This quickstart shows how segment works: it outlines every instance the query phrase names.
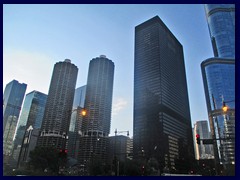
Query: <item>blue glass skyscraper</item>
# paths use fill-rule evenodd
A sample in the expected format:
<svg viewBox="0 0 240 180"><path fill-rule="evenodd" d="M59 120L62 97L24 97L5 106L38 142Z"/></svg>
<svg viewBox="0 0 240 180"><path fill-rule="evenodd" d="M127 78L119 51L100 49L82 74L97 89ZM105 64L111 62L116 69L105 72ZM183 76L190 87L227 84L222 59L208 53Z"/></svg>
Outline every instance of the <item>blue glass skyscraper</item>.
<svg viewBox="0 0 240 180"><path fill-rule="evenodd" d="M22 147L23 138L26 131L31 125L33 129L38 129L38 131L41 127L42 122L45 108L46 101L47 99L47 95L43 93L37 91L33 91L27 94L24 102L23 109L22 109L18 125L17 132L14 142L15 151L17 151L19 152L15 152L15 157L17 161L19 153L23 150L21 150L19 151L20 146Z"/></svg>
<svg viewBox="0 0 240 180"><path fill-rule="evenodd" d="M6 85L6 87L4 91L3 102L3 151L4 157L7 156L11 155L12 151L13 143L12 144L17 124L19 115L21 108L27 85L23 83L21 84L16 80L12 81Z"/></svg>
<svg viewBox="0 0 240 180"><path fill-rule="evenodd" d="M235 164L235 4L205 4L205 9L214 55L214 57L207 59L201 63L202 74L208 112L211 131L213 138L221 139L214 144L215 150L215 158L217 162L223 165L226 175L231 174L228 167ZM222 108L224 101L229 108L227 112L223 112Z"/></svg>
<svg viewBox="0 0 240 180"><path fill-rule="evenodd" d="M75 89L74 99L73 104L73 108L82 107L83 109L85 101L86 89L86 85L79 87Z"/></svg>
<svg viewBox="0 0 240 180"><path fill-rule="evenodd" d="M221 58L228 57L235 58L235 5L233 4L207 4L203 7L205 7L210 36L211 37L214 54L215 57L223 57Z"/></svg>

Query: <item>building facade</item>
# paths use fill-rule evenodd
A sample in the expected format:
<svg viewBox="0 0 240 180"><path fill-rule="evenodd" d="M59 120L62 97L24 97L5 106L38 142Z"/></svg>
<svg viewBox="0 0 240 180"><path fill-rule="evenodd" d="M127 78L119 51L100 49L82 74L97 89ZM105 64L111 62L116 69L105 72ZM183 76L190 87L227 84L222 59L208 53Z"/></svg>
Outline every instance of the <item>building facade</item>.
<svg viewBox="0 0 240 180"><path fill-rule="evenodd" d="M69 129L69 134L68 145L67 149L69 150L68 153L69 156L75 159L79 158L78 157L79 151L79 143L80 137L82 134L81 130L82 126L82 122L83 118L82 111L84 110L84 106L86 93L86 85L78 88L76 88L74 96L73 107Z"/></svg>
<svg viewBox="0 0 240 180"><path fill-rule="evenodd" d="M200 121L196 121L196 123L194 125L193 131L193 135L195 151L195 157L197 160L204 159L212 159L214 158L213 149L213 145L209 144L203 144L200 140L200 142L199 146L196 142L196 135L199 134L201 140L204 139L212 139L208 126L208 124L207 120L204 120Z"/></svg>
<svg viewBox="0 0 240 180"><path fill-rule="evenodd" d="M114 158L116 158L117 161L124 162L127 160L125 159L131 159L131 153L132 142L130 138L131 137L121 135L117 135L115 136L110 136L109 139L109 150L108 157L109 163L113 163Z"/></svg>
<svg viewBox="0 0 240 180"><path fill-rule="evenodd" d="M218 151L214 153L219 157L219 162L224 165L231 164L235 164L235 59L225 58L209 58L201 63L201 66L207 106L209 118L210 126L213 138L222 138L225 140L216 141L215 148ZM227 112L223 112L222 108L223 104L223 101L226 101L229 108Z"/></svg>
<svg viewBox="0 0 240 180"><path fill-rule="evenodd" d="M66 59L62 62L58 62L55 64L53 72L49 90L45 110L43 120L41 128L40 136L37 143L38 146L49 147L53 147L57 149L66 149L68 134L70 122L70 117L71 117L74 94L76 83L78 70L77 66L71 63L72 60Z"/></svg>
<svg viewBox="0 0 240 180"><path fill-rule="evenodd" d="M6 85L4 92L3 99L3 150L4 158L11 155L12 154L13 146L13 142L17 125L18 121L18 118L20 113L23 100L26 91L27 85L23 83L22 84L17 81L18 80L14 80L12 81ZM4 159L4 160L8 161L5 159Z"/></svg>
<svg viewBox="0 0 240 180"><path fill-rule="evenodd" d="M37 142L39 135L40 129L36 129L31 126L33 125L30 125L25 131L21 148L18 159L18 167L22 165L27 162L29 162L30 158L29 156L31 151L33 151L35 148L37 144Z"/></svg>
<svg viewBox="0 0 240 180"><path fill-rule="evenodd" d="M213 138L222 139L214 144L215 151L215 155L217 162L223 165L227 172L229 168L226 166L235 166L235 5L233 4L204 4L208 26L214 54L214 58L205 59L201 64L202 73L207 106L211 131ZM222 108L224 101L229 108L227 112L223 112Z"/></svg>
<svg viewBox="0 0 240 180"><path fill-rule="evenodd" d="M19 148L19 145L21 148L23 144L24 146L24 142L23 140L27 130L30 126L34 129L40 130L42 123L45 108L47 97L47 95L41 92L37 91L32 91L26 95L22 111L20 117L18 125L17 132L14 142L14 145L16 149L17 152ZM18 154L16 152L15 155L18 158L15 160L18 160L20 154L21 154L22 150L20 150ZM19 160L23 161L27 158L23 159L20 158ZM36 144L37 140L35 143Z"/></svg>
<svg viewBox="0 0 240 180"><path fill-rule="evenodd" d="M85 164L90 162L88 161L94 161L94 159L99 159L104 164L107 160L108 136L110 132L111 117L112 103L113 85L114 75L114 63L103 55L99 57L95 58L90 61L88 74L86 94L85 104L84 108L86 109L87 113L83 119L82 128L82 136L80 139L80 153L78 159L80 163Z"/></svg>
<svg viewBox="0 0 240 180"><path fill-rule="evenodd" d="M86 85L79 87L75 89L74 99L73 104L73 109L78 108L76 107L81 107L83 108L84 106L86 94Z"/></svg>
<svg viewBox="0 0 240 180"><path fill-rule="evenodd" d="M235 4L205 4L204 6L207 19L208 26L214 54L215 57L229 58L235 58Z"/></svg>
<svg viewBox="0 0 240 180"><path fill-rule="evenodd" d="M141 158L147 161L153 158L158 160L160 172L164 169L169 169L183 173L189 171L194 155L191 122L187 87L186 76L183 53L183 47L158 16L156 16L151 19L135 27L135 51L134 74L134 102L133 143L133 152L135 158Z"/></svg>

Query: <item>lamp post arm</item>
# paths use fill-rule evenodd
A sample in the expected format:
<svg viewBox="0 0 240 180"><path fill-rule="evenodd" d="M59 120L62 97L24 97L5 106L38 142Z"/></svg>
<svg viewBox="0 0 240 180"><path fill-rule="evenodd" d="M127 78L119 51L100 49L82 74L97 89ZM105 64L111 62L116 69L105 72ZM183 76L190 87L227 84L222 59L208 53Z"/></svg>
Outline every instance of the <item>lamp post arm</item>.
<svg viewBox="0 0 240 180"><path fill-rule="evenodd" d="M226 103L235 102L235 100L232 100L228 101L222 101Z"/></svg>

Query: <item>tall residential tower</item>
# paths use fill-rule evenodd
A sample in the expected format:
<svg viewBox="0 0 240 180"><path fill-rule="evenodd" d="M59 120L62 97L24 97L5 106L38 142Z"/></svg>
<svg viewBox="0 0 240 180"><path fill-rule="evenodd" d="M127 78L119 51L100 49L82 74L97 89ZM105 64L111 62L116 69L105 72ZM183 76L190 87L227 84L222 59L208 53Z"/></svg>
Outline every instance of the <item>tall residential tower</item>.
<svg viewBox="0 0 240 180"><path fill-rule="evenodd" d="M229 58L235 58L235 5L233 4L205 4L204 6L208 25L209 29L210 37L211 38L214 55L214 57Z"/></svg>
<svg viewBox="0 0 240 180"><path fill-rule="evenodd" d="M77 78L78 69L69 59L65 59L65 61L56 63L54 67L53 73L51 81L48 95L42 124L41 129L41 133L37 145L40 146L54 147L58 149L65 149L66 147L68 135L70 120L71 115L74 96L75 87Z"/></svg>
<svg viewBox="0 0 240 180"><path fill-rule="evenodd" d="M99 57L95 58L90 61L88 75L86 92L85 107L87 114L83 119L82 128L82 136L80 142L80 148L79 161L83 163L87 163L86 161L92 160L96 158L101 159L103 163L107 161L107 156L108 136L110 132L111 117L112 103L113 87L114 73L114 63L103 55Z"/></svg>
<svg viewBox="0 0 240 180"><path fill-rule="evenodd" d="M205 60L201 63L201 67L203 79L205 94L212 137L215 139L223 139L214 144L216 163L218 164L222 164L227 172L230 166L235 167L235 4L208 4L204 5L213 49L214 57ZM222 107L225 103L229 108L227 112L223 112Z"/></svg>

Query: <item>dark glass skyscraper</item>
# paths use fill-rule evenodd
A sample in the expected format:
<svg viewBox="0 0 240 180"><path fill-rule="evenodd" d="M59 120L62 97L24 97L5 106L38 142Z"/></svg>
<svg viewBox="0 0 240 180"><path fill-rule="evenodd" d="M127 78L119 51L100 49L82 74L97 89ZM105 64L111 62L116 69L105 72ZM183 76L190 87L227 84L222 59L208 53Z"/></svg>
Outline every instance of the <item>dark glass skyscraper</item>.
<svg viewBox="0 0 240 180"><path fill-rule="evenodd" d="M135 27L135 52L134 75L134 120L133 129L133 150L135 158L143 158L147 160L154 158L158 161L160 170L167 169L176 170L183 173L188 172L191 162L194 157L191 122L187 86L185 69L183 51L183 47L158 16L156 16L151 19Z"/></svg>
<svg viewBox="0 0 240 180"><path fill-rule="evenodd" d="M18 121L18 119L22 104L24 96L26 91L27 85L23 83L21 85L18 81L14 80L12 81L6 85L4 92L3 99L3 154L8 156L11 155L13 146L13 140L17 125Z"/></svg>
<svg viewBox="0 0 240 180"><path fill-rule="evenodd" d="M201 67L203 79L205 93L208 112L211 131L213 138L221 138L226 140L216 141L216 144L214 144L216 161L223 165L227 175L228 173L228 166L234 166L235 162L235 92L235 4L205 4L205 9L208 25L215 58L210 58L205 60L201 63ZM224 101L229 108L228 112L223 112L222 107Z"/></svg>
<svg viewBox="0 0 240 180"><path fill-rule="evenodd" d="M101 158L102 162L106 162L107 148L108 140L108 136L110 132L111 117L112 101L113 90L114 70L114 63L103 55L99 57L95 58L90 61L88 74L86 94L85 107L87 114L83 119L82 128L82 135L80 143L80 148L79 161L83 163L88 163L86 162L95 158Z"/></svg>
<svg viewBox="0 0 240 180"><path fill-rule="evenodd" d="M50 146L55 147L58 149L65 149L67 141L70 121L72 110L73 101L76 82L77 78L78 68L68 59L64 60L66 61L56 63L54 67L53 73L51 81L48 95L45 110L42 124L41 129L41 133L37 145L40 146Z"/></svg>

